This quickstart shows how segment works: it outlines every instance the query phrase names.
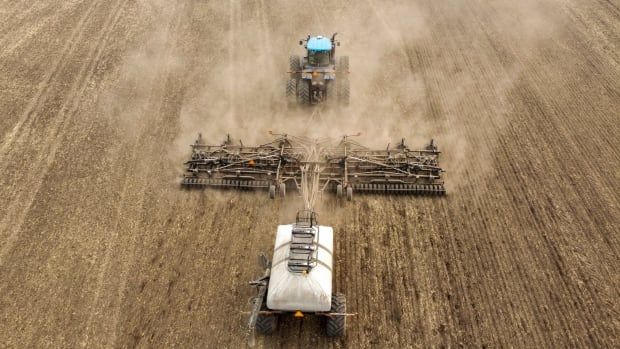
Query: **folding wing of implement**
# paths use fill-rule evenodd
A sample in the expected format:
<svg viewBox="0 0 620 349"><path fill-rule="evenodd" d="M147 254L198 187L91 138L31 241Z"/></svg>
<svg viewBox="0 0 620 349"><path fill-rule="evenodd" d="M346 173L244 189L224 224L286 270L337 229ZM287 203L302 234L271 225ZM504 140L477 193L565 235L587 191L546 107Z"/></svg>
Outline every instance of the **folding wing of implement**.
<svg viewBox="0 0 620 349"><path fill-rule="evenodd" d="M329 140L313 140L303 137L293 137L285 135L276 135L274 141L258 146L245 146L242 142L234 143L229 136L221 145L206 145L200 135L192 147L192 158L185 163L186 169L181 185L188 188L213 187L243 189L266 189L272 198L278 193L283 197L288 189L300 190L304 173L311 167L314 171L318 171L320 191L333 192L350 200L354 191L389 194L432 195L444 195L445 191L442 176L443 171L439 166L438 160L440 153L432 140L423 149L415 150L409 149L403 139L396 147L377 150L370 149L352 140L350 136L346 136L336 143Z"/></svg>

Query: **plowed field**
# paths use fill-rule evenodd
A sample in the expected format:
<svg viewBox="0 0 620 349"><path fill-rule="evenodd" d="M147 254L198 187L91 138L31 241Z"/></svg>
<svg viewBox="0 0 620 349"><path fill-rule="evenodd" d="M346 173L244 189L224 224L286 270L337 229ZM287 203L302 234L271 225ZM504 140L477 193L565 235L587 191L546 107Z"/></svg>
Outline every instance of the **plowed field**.
<svg viewBox="0 0 620 349"><path fill-rule="evenodd" d="M252 290L246 283L262 273L255 258L259 251L271 252L276 224L292 220L301 200L294 195L272 202L264 192L181 191L177 182L196 133L217 144L229 133L249 144L269 140L268 130L313 136L338 136L362 131L360 142L381 147L405 137L414 148L434 138L442 151L448 194L442 198L363 196L345 204L326 194L318 208L322 225L333 225L336 235L335 288L347 295L348 310L359 314L348 321L347 337L334 341L324 337L316 318L284 323L272 337L257 337L257 347L407 348L412 347L620 347L620 3L616 0L499 0L283 1L46 0L0 2L0 302L0 347L180 347L237 348L246 345L245 315ZM351 107L288 110L283 100L288 54L303 54L298 41L309 33L329 35L337 30L342 44L337 53L351 56Z"/></svg>

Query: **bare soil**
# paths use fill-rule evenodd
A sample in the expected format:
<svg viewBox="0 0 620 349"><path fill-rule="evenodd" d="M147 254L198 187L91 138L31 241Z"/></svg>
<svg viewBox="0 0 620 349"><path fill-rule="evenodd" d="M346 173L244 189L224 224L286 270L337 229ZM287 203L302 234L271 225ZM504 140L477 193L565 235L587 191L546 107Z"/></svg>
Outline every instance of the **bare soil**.
<svg viewBox="0 0 620 349"><path fill-rule="evenodd" d="M298 2L279 0L235 1L51 0L0 2L0 214L0 347L181 347L236 348L245 346L245 312L253 291L246 283L260 274L257 252L271 250L277 223L290 221L301 200L294 195L272 202L264 192L180 191L177 180L190 143L199 131L216 144L229 132L249 143L268 140L267 129L298 134L337 136L362 130L364 141L382 146L405 137L416 147L434 137L442 150L449 194L443 198L357 196L348 204L326 195L318 208L322 224L333 225L336 233L335 288L347 295L348 310L359 315L349 319L347 338L334 341L324 337L317 319L285 322L272 337L258 337L257 347L407 348L412 347L620 347L620 3L616 0L487 1L425 0L408 1L348 0ZM351 107L287 110L283 100L288 54L302 52L296 41L310 33L341 32L339 53L351 56Z"/></svg>

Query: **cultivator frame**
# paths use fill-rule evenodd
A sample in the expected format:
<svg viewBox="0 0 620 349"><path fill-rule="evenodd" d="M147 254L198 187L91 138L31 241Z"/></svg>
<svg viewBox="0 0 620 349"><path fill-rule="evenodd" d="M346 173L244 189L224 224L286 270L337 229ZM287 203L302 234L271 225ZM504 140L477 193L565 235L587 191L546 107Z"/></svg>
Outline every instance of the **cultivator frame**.
<svg viewBox="0 0 620 349"><path fill-rule="evenodd" d="M402 139L396 147L379 150L370 149L354 141L351 136L345 136L336 144L328 139L318 140L273 133L275 140L259 146L245 146L242 142L234 143L229 135L221 145L206 145L200 134L192 147L192 158L185 163L186 170L181 183L183 187L190 188L216 187L247 190L254 189L267 189L271 198L275 198L276 192L283 197L288 189L300 190L303 175L311 166L318 173L320 191L334 192L340 197L346 196L350 200L354 191L372 193L416 195L442 195L446 193L442 178L443 169L439 167L438 160L440 153L433 140L421 150L410 150Z"/></svg>

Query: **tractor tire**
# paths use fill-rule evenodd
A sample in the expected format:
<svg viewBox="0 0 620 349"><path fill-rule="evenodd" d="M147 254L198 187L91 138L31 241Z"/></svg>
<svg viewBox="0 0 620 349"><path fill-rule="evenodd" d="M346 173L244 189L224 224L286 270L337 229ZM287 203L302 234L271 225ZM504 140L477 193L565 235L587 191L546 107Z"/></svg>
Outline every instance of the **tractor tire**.
<svg viewBox="0 0 620 349"><path fill-rule="evenodd" d="M297 79L290 79L287 81L286 90L286 96L287 102L289 106L295 105L295 104L297 100L297 85L299 80Z"/></svg>
<svg viewBox="0 0 620 349"><path fill-rule="evenodd" d="M336 83L333 81L327 84L325 90L324 98L327 104L331 106L333 106L337 105L337 87Z"/></svg>
<svg viewBox="0 0 620 349"><path fill-rule="evenodd" d="M307 105L311 104L311 94L310 85L309 81L305 80L300 80L298 83L297 87L297 91L298 103L303 105Z"/></svg>
<svg viewBox="0 0 620 349"><path fill-rule="evenodd" d="M347 56L340 56L338 62L338 64L336 70L337 73L346 74L350 73L349 72L349 57Z"/></svg>
<svg viewBox="0 0 620 349"><path fill-rule="evenodd" d="M326 333L328 337L344 337L346 330L346 315L335 315L327 317L325 325L326 327ZM344 295L340 293L336 293L332 295L332 303L330 312L335 313L346 313L346 299Z"/></svg>
<svg viewBox="0 0 620 349"><path fill-rule="evenodd" d="M269 188L269 197L270 199L274 199L275 197L276 188L275 185L270 185Z"/></svg>
<svg viewBox="0 0 620 349"><path fill-rule="evenodd" d="M338 184L336 188L336 193L338 198L344 197L343 196L343 188L342 184Z"/></svg>
<svg viewBox="0 0 620 349"><path fill-rule="evenodd" d="M346 78L341 78L338 82L338 99L340 104L343 105L347 106L349 105L350 97L350 91L349 80Z"/></svg>
<svg viewBox="0 0 620 349"><path fill-rule="evenodd" d="M289 69L291 72L292 77L299 78L300 78L301 74L302 67L300 57L296 55L291 55L289 58Z"/></svg>
<svg viewBox="0 0 620 349"><path fill-rule="evenodd" d="M346 193L347 201L352 201L353 195L353 188L349 186L349 187L346 188Z"/></svg>
<svg viewBox="0 0 620 349"><path fill-rule="evenodd" d="M256 332L263 335L270 335L274 333L277 328L278 320L278 315L263 315L259 314L257 318L256 325Z"/></svg>

